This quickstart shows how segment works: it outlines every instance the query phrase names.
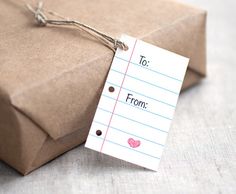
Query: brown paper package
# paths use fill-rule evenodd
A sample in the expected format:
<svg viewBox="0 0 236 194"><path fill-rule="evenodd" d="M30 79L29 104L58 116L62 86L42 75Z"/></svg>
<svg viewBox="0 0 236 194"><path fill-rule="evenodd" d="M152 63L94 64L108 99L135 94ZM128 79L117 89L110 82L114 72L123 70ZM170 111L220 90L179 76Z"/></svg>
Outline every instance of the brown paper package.
<svg viewBox="0 0 236 194"><path fill-rule="evenodd" d="M0 16L1 20L0 31L0 159L25 175L51 160L85 141L91 124L114 53L110 49L78 30L66 27L36 27L32 14L25 9L24 5L12 0L4 1L0 0L1 11ZM183 90L198 82L206 74L206 59L205 36L206 12L193 7L172 1L162 0L128 0L124 1L106 0L89 1L85 0L57 1L49 0L43 3L47 9L56 11L62 15L75 19L94 27L114 37L118 37L122 34L127 34L141 39L147 42L169 50L190 58L190 62L184 82Z"/></svg>

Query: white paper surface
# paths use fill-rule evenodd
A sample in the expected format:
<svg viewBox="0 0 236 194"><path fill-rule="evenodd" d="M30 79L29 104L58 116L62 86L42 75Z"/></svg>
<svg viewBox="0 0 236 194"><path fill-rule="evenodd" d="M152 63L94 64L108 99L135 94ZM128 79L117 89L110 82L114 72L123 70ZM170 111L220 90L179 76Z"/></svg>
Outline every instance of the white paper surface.
<svg viewBox="0 0 236 194"><path fill-rule="evenodd" d="M128 51L124 51L117 49L98 105L91 127L85 146L86 147L135 164L141 166L157 171L166 140L168 134L182 84L189 60L189 59L171 52L126 35L123 35L121 40L125 42L129 47Z"/></svg>

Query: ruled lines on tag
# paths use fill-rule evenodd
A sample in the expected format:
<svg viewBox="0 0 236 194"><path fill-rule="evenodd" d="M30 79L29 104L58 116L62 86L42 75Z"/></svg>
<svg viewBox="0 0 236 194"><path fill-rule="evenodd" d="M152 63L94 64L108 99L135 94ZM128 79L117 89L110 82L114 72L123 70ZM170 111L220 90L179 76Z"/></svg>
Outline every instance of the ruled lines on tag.
<svg viewBox="0 0 236 194"><path fill-rule="evenodd" d="M111 156L130 162L143 167L157 171L158 167L174 113L178 98L182 85L189 59L171 52L126 35L123 35L121 39L130 47L128 51L117 50L110 68L108 75L90 130L85 146L86 147Z"/></svg>

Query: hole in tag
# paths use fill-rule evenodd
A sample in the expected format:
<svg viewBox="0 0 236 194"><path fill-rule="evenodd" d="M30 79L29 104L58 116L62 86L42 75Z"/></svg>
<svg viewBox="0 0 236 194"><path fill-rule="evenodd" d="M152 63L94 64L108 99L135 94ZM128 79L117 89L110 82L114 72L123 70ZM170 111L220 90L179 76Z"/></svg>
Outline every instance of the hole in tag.
<svg viewBox="0 0 236 194"><path fill-rule="evenodd" d="M96 133L97 136L101 136L102 135L102 131L101 130L97 130Z"/></svg>
<svg viewBox="0 0 236 194"><path fill-rule="evenodd" d="M114 92L115 90L115 88L111 86L109 88L109 92Z"/></svg>

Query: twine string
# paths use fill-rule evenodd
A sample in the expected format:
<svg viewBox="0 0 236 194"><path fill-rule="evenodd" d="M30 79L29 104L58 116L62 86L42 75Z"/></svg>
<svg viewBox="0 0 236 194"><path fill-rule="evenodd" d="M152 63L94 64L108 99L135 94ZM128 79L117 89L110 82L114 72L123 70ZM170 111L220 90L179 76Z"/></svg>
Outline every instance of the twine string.
<svg viewBox="0 0 236 194"><path fill-rule="evenodd" d="M123 50L128 50L128 46L123 42L110 36L105 34L106 33L101 32L96 29L78 21L74 20L67 19L64 17L55 12L50 11L46 11L43 7L43 2L39 1L37 6L35 10L30 4L26 4L26 6L34 15L37 25L41 26L45 26L49 24L51 25L55 25L60 26L60 25L67 26L73 26L78 28L94 37L110 48L115 52L116 49L119 48ZM48 19L44 12L45 10L48 14L62 18L60 19L55 19L57 20L52 19Z"/></svg>

